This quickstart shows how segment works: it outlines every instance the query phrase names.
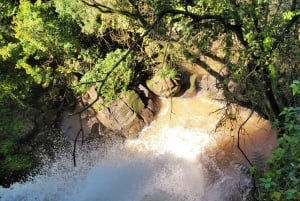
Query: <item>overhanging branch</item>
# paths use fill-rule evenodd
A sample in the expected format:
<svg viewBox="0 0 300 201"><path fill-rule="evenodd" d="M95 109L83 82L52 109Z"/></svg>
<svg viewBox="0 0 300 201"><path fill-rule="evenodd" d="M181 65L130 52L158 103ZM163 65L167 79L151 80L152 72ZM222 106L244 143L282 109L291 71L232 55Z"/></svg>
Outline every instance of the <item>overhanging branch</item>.
<svg viewBox="0 0 300 201"><path fill-rule="evenodd" d="M100 3L94 0L81 0L83 3L91 7L93 7L97 9L102 13L111 14L116 13L114 14L119 14L130 18L135 20L139 20L144 27L148 27L149 25L149 24L143 17L140 13L137 6L136 6L130 1L131 4L135 10L135 12L133 13L126 10L122 10L114 9L110 7Z"/></svg>

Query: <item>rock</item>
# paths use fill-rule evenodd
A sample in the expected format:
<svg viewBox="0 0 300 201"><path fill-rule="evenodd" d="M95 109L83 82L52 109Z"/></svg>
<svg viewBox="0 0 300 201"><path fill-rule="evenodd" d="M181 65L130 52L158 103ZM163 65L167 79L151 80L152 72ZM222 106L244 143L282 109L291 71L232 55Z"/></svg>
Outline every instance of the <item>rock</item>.
<svg viewBox="0 0 300 201"><path fill-rule="evenodd" d="M140 115L142 118L145 124L148 125L152 122L154 115L152 111L148 108L145 108L145 109L141 111Z"/></svg>
<svg viewBox="0 0 300 201"><path fill-rule="evenodd" d="M82 97L83 103L84 101L85 105L87 105L91 104L93 101L97 99L97 92L94 87L90 87ZM97 111L99 111L102 107L103 103L103 100L100 96L97 101L93 104L92 108Z"/></svg>
<svg viewBox="0 0 300 201"><path fill-rule="evenodd" d="M152 92L158 96L163 97L170 97L174 96L179 92L181 87L177 80L165 77L163 78L157 75L151 79L147 81L146 80L146 85Z"/></svg>
<svg viewBox="0 0 300 201"><path fill-rule="evenodd" d="M137 138L139 133L139 131L141 131L145 125L145 123L141 118L140 120L137 116L137 118L134 118L132 122L129 124L123 127L121 131L122 131L123 135L127 138L133 139L131 138Z"/></svg>
<svg viewBox="0 0 300 201"><path fill-rule="evenodd" d="M196 95L197 91L197 82L198 76L197 74L193 74L189 76L189 87L184 93L182 97L186 98L191 97Z"/></svg>
<svg viewBox="0 0 300 201"><path fill-rule="evenodd" d="M142 92L145 97L150 99L155 97L154 96L154 95L151 91L141 84L139 84L138 87L138 89Z"/></svg>
<svg viewBox="0 0 300 201"><path fill-rule="evenodd" d="M136 116L135 117L135 112L129 107L128 106L124 101L120 100L116 100L111 103L108 108L104 108L106 109L99 111L104 115L100 115L102 116L101 122L108 122L108 127L112 129L113 130L120 130L127 125L131 123Z"/></svg>
<svg viewBox="0 0 300 201"><path fill-rule="evenodd" d="M145 105L139 96L135 91L129 91L123 95L121 99L113 101L109 106L109 107L104 109L99 112L99 118L102 123L106 122L106 126L113 130L118 130L122 131L123 135L128 138L134 138L138 136L138 132L147 124L151 121L151 118L153 118L153 114L150 109L145 108ZM148 111L144 111L147 109Z"/></svg>
<svg viewBox="0 0 300 201"><path fill-rule="evenodd" d="M135 138L144 126L150 124L154 117L154 115L159 109L153 100L147 98L142 95L144 99L141 98L140 95L133 90L130 90L122 95L120 99L112 101L107 107L100 110L86 110L82 116L85 126L89 127L88 132L84 132L90 134L89 138L101 138L106 139L108 135L109 136L114 136L117 132L121 137L120 133L127 138ZM85 105L90 104L97 96L96 92L94 88L90 88L84 96L83 100ZM150 96L151 91L145 92L145 96ZM102 128L106 129L107 133L103 133ZM145 86L143 90L147 90L146 89ZM85 114L86 112L91 114ZM108 137L109 139L113 139L110 137ZM88 118L83 118L86 116Z"/></svg>
<svg viewBox="0 0 300 201"><path fill-rule="evenodd" d="M148 99L147 108L150 109L151 112L155 114L159 111L160 107L159 109L158 103L157 105L152 99Z"/></svg>
<svg viewBox="0 0 300 201"><path fill-rule="evenodd" d="M140 113L144 108L145 106L143 102L139 96L135 91L131 90L128 91L124 94L126 95L123 95L122 99L127 105L128 106L136 113Z"/></svg>
<svg viewBox="0 0 300 201"><path fill-rule="evenodd" d="M92 142L96 140L99 142L104 144L108 144L112 145L116 143L120 143L123 142L123 138L120 132L118 131L114 131L106 127L100 122L96 123L94 123L91 129L91 131L88 135L86 139L87 142Z"/></svg>

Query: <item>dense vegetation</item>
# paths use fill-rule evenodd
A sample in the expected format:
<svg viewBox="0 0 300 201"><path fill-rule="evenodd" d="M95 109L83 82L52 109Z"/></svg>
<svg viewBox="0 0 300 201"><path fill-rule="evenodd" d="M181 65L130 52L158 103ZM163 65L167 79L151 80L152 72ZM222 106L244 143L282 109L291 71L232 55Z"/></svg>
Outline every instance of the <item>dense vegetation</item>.
<svg viewBox="0 0 300 201"><path fill-rule="evenodd" d="M46 102L54 105L69 97L64 96L66 90L76 96L82 94L89 86L94 86L106 102L116 98L124 91L137 85L159 68L178 69L181 63L187 61L204 69L217 79L217 87L223 90L226 101L251 109L274 123L280 134L279 147L273 154L270 164L270 172L262 183L266 191L262 192L262 200L298 200L299 196L299 161L299 118L299 93L299 77L300 3L296 0L251 0L247 1L229 0L168 0L164 1L154 0L29 0L0 0L0 104L1 117L0 150L1 175L14 168L6 165L8 160L15 164L18 162L18 171L26 170L34 166L30 154L30 148L24 151L16 150L13 145L22 139L17 136L26 124L18 115L13 115L20 108L25 109L37 106L32 103L35 93L46 93ZM293 173L293 186L283 186L287 181L278 175L285 172ZM126 56L119 65L114 66L124 54ZM29 142L24 142L25 146L31 147ZM227 118L235 118L233 113ZM218 65L212 66L215 61ZM23 153L28 154L24 158Z"/></svg>

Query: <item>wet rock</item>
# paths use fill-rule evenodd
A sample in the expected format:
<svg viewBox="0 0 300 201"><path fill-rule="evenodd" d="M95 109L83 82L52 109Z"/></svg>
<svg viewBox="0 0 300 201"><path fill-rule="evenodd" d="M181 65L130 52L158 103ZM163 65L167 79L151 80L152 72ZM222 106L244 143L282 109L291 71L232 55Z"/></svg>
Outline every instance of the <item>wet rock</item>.
<svg viewBox="0 0 300 201"><path fill-rule="evenodd" d="M140 94L133 90L129 90L118 99L111 102L108 106L99 110L96 110L94 105L90 108L83 112L81 116L85 138L90 140L93 139L100 139L100 141L106 141L123 136L126 138L136 138L138 134L145 126L150 124L159 109L158 105L153 100L145 97L152 93L144 91L143 94L139 91ZM67 135L69 139L73 140L80 129L79 124L79 115L75 116L65 116L62 122L61 130ZM90 88L82 98L83 102L80 109L79 107L75 110L79 111L83 106L91 104L97 97L97 93L94 88ZM103 100L99 99L99 104Z"/></svg>
<svg viewBox="0 0 300 201"><path fill-rule="evenodd" d="M122 136L121 132L112 130L106 127L100 122L96 123L94 123L91 129L91 131L87 136L85 140L87 142L92 142L97 141L103 144L110 144L121 143L124 141L124 137Z"/></svg>
<svg viewBox="0 0 300 201"><path fill-rule="evenodd" d="M137 138L139 134L139 130L140 132L144 127L146 125L144 121L141 119L140 119L136 116L131 123L123 127L121 131L122 131L122 134L127 138L131 138L129 139L136 138Z"/></svg>
<svg viewBox="0 0 300 201"><path fill-rule="evenodd" d="M139 115L140 115L146 125L149 125L152 121L154 117L154 113L148 108L144 108L146 109L143 109Z"/></svg>
<svg viewBox="0 0 300 201"><path fill-rule="evenodd" d="M148 99L147 104L147 108L154 114L156 114L159 110L160 109L158 104L153 101L152 99Z"/></svg>

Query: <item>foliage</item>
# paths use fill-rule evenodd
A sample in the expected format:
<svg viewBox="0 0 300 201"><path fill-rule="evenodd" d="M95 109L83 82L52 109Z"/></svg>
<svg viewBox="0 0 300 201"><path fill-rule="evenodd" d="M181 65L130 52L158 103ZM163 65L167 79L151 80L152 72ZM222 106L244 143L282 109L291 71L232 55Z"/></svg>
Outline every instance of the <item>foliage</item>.
<svg viewBox="0 0 300 201"><path fill-rule="evenodd" d="M1 24L0 29L1 29L0 34L0 92L1 90L0 97L0 101L3 101L5 99L13 99L21 102L20 100L26 97L29 93L32 82L31 78L27 78L25 74L14 68L14 64L18 58L18 54L20 51L19 45L15 43L14 34L11 25L13 17L16 13L18 4L17 1L8 1L0 0L0 20Z"/></svg>
<svg viewBox="0 0 300 201"><path fill-rule="evenodd" d="M132 36L140 35L142 30L148 29L158 16L159 20L153 27L153 32L143 38L142 48L145 48L145 52L141 51L142 56L151 58L152 64L163 64L160 51L149 54L146 49L159 41L160 44L169 43L177 50L167 53L169 57L188 61L203 68L217 79L218 87L222 88L227 101L255 110L263 117L273 121L278 117L283 108L289 105L293 95L287 90L299 69L299 40L298 25L300 13L297 1L282 1L278 2L273 0L237 1L226 0L222 1L211 0L205 1L158 1L154 0L132 1L113 1L109 2L105 0L95 1L84 0L86 6L93 10L98 10L100 18L98 25L107 27L102 29L110 32L110 38L124 45L128 39L127 35ZM228 85L231 82L237 83L232 91ZM211 60L219 65L211 65Z"/></svg>
<svg viewBox="0 0 300 201"><path fill-rule="evenodd" d="M75 24L71 21L67 19L60 19L56 13L53 10L51 6L51 2L43 3L39 0L33 4L29 1L23 0L20 4L18 12L13 21L16 40L17 38L22 50L20 57L16 64L16 68L23 68L27 74L31 76L35 81L36 83L41 84L45 87L49 86L54 70L52 65L56 63L55 59L72 57L78 47L76 38L73 34L73 30L77 30ZM70 26L64 26L67 22Z"/></svg>
<svg viewBox="0 0 300 201"><path fill-rule="evenodd" d="M134 59L133 55L129 55L116 69L112 71L111 75L107 79L106 77L107 73L109 73L114 64L119 60L124 53L124 51L118 49L113 52L108 53L104 59L98 59L93 69L89 71L87 71L76 86L75 89L79 92L86 92L87 88L94 85L96 89L101 95L106 103L112 100L117 98L121 93L126 91L133 78L135 64L133 59Z"/></svg>
<svg viewBox="0 0 300 201"><path fill-rule="evenodd" d="M12 155L12 156L5 157L7 158L1 163L2 168L0 169L7 169L13 172L16 171L27 171L33 168L34 166L34 162L32 158L30 156L26 155Z"/></svg>
<svg viewBox="0 0 300 201"><path fill-rule="evenodd" d="M28 124L18 113L23 109L14 104L14 109L11 108L13 104L6 102L0 101L0 111L2 115L0 117L0 176L2 185L6 185L10 183L18 174L23 175L31 170L36 164L35 159L31 155L32 147L24 142L22 144L21 142L24 137L23 135L27 128ZM20 142L22 145L20 147Z"/></svg>
<svg viewBox="0 0 300 201"><path fill-rule="evenodd" d="M297 201L300 197L300 154L299 150L300 140L300 117L299 113L300 109L299 107L288 107L290 108L285 108L281 114L284 117L286 130L288 132L278 139L278 146L273 152L268 162L270 169L260 179L261 193L262 200L276 200L280 201L291 200ZM292 90L298 93L299 87L297 89L295 85L299 81L295 81L291 86Z"/></svg>
<svg viewBox="0 0 300 201"><path fill-rule="evenodd" d="M178 73L175 69L170 67L166 65L164 65L160 71L158 73L159 76L163 78L165 77L173 79L178 75Z"/></svg>

